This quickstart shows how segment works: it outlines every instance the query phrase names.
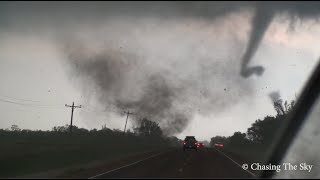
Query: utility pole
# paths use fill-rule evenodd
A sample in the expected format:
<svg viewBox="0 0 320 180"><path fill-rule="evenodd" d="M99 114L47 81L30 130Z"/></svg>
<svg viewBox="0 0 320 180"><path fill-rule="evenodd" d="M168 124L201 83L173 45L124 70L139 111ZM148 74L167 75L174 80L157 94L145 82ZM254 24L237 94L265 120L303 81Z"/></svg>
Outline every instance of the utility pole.
<svg viewBox="0 0 320 180"><path fill-rule="evenodd" d="M65 104L66 107L71 107L72 108L71 117L71 121L70 125L71 123L70 128L70 133L72 133L72 128L73 114L75 108L81 108L81 104L80 106L74 106L74 102L73 101L72 106Z"/></svg>
<svg viewBox="0 0 320 180"><path fill-rule="evenodd" d="M132 112L126 111L128 112L123 112L127 114L125 126L124 130L124 134L126 131L127 121L130 114L134 114Z"/></svg>

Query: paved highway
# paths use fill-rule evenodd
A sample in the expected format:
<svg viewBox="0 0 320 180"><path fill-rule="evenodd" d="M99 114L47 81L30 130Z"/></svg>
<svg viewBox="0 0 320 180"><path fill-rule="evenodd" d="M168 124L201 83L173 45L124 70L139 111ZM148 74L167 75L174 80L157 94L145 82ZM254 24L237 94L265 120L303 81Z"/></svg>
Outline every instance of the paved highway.
<svg viewBox="0 0 320 180"><path fill-rule="evenodd" d="M207 149L206 148L196 151L191 150L184 152L180 149L176 149L168 151L157 153L113 169L108 169L91 177L91 179L96 178L255 178L253 173L246 171L241 168L241 164L226 154L215 149Z"/></svg>

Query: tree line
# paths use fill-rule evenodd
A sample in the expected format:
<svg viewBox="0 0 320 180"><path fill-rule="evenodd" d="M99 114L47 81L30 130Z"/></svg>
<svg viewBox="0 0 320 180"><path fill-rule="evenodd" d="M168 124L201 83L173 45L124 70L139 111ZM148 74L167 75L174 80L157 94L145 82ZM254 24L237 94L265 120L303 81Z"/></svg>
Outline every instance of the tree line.
<svg viewBox="0 0 320 180"><path fill-rule="evenodd" d="M216 136L211 138L210 145L214 147L214 144L218 142L223 143L226 149L252 149L256 148L263 149L267 149L276 138L276 132L284 121L284 120L290 113L294 107L295 101L288 102L288 101L283 102L280 98L279 100L275 101L273 105L275 110L278 113L274 116L267 116L262 119L257 120L249 127L245 133L237 131L233 135L228 137L224 136ZM260 156L264 156L266 151L259 152Z"/></svg>
<svg viewBox="0 0 320 180"><path fill-rule="evenodd" d="M180 145L180 140L174 136L168 137L164 135L162 130L159 125L159 124L146 118L144 118L140 120L139 119L137 127L133 128L133 130L128 130L124 133L122 130L116 129L111 129L104 125L99 129L93 129L89 130L84 128L80 128L76 126L72 125L72 133L70 133L70 125L67 124L63 126L56 126L51 129L53 130L42 131L44 130L35 130L21 129L16 125L12 125L10 129L0 129L0 138L24 138L49 138L62 137L66 138L73 137L96 137L108 139L114 139L120 141L127 139L138 139L143 141L147 141L158 142L169 144L175 146Z"/></svg>

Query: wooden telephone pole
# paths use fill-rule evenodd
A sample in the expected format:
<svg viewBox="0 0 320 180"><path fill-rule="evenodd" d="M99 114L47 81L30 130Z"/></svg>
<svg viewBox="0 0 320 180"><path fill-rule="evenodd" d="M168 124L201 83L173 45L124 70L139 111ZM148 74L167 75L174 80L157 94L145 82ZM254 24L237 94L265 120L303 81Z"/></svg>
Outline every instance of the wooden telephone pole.
<svg viewBox="0 0 320 180"><path fill-rule="evenodd" d="M124 134L126 131L127 121L130 114L134 114L132 112L126 111L128 112L123 112L127 114L125 126L124 130Z"/></svg>
<svg viewBox="0 0 320 180"><path fill-rule="evenodd" d="M73 113L75 108L81 108L81 104L80 106L74 106L74 102L73 101L72 106L65 104L66 107L71 107L72 108L71 115L71 121L70 125L71 123L70 128L70 133L72 133L72 127L73 117Z"/></svg>

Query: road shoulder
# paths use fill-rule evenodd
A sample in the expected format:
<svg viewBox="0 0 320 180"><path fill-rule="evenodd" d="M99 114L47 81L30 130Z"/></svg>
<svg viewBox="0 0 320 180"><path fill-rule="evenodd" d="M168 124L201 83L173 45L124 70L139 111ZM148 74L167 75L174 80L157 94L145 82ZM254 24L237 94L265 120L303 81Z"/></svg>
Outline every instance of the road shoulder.
<svg viewBox="0 0 320 180"><path fill-rule="evenodd" d="M88 178L98 174L102 172L106 171L106 169L113 169L124 165L138 160L169 149L171 148L164 148L162 149L152 149L147 151L134 153L112 158L113 159L103 160L98 160L83 164L75 165L67 167L52 170L48 171L30 174L25 175L14 178L44 178L42 177L49 178Z"/></svg>

